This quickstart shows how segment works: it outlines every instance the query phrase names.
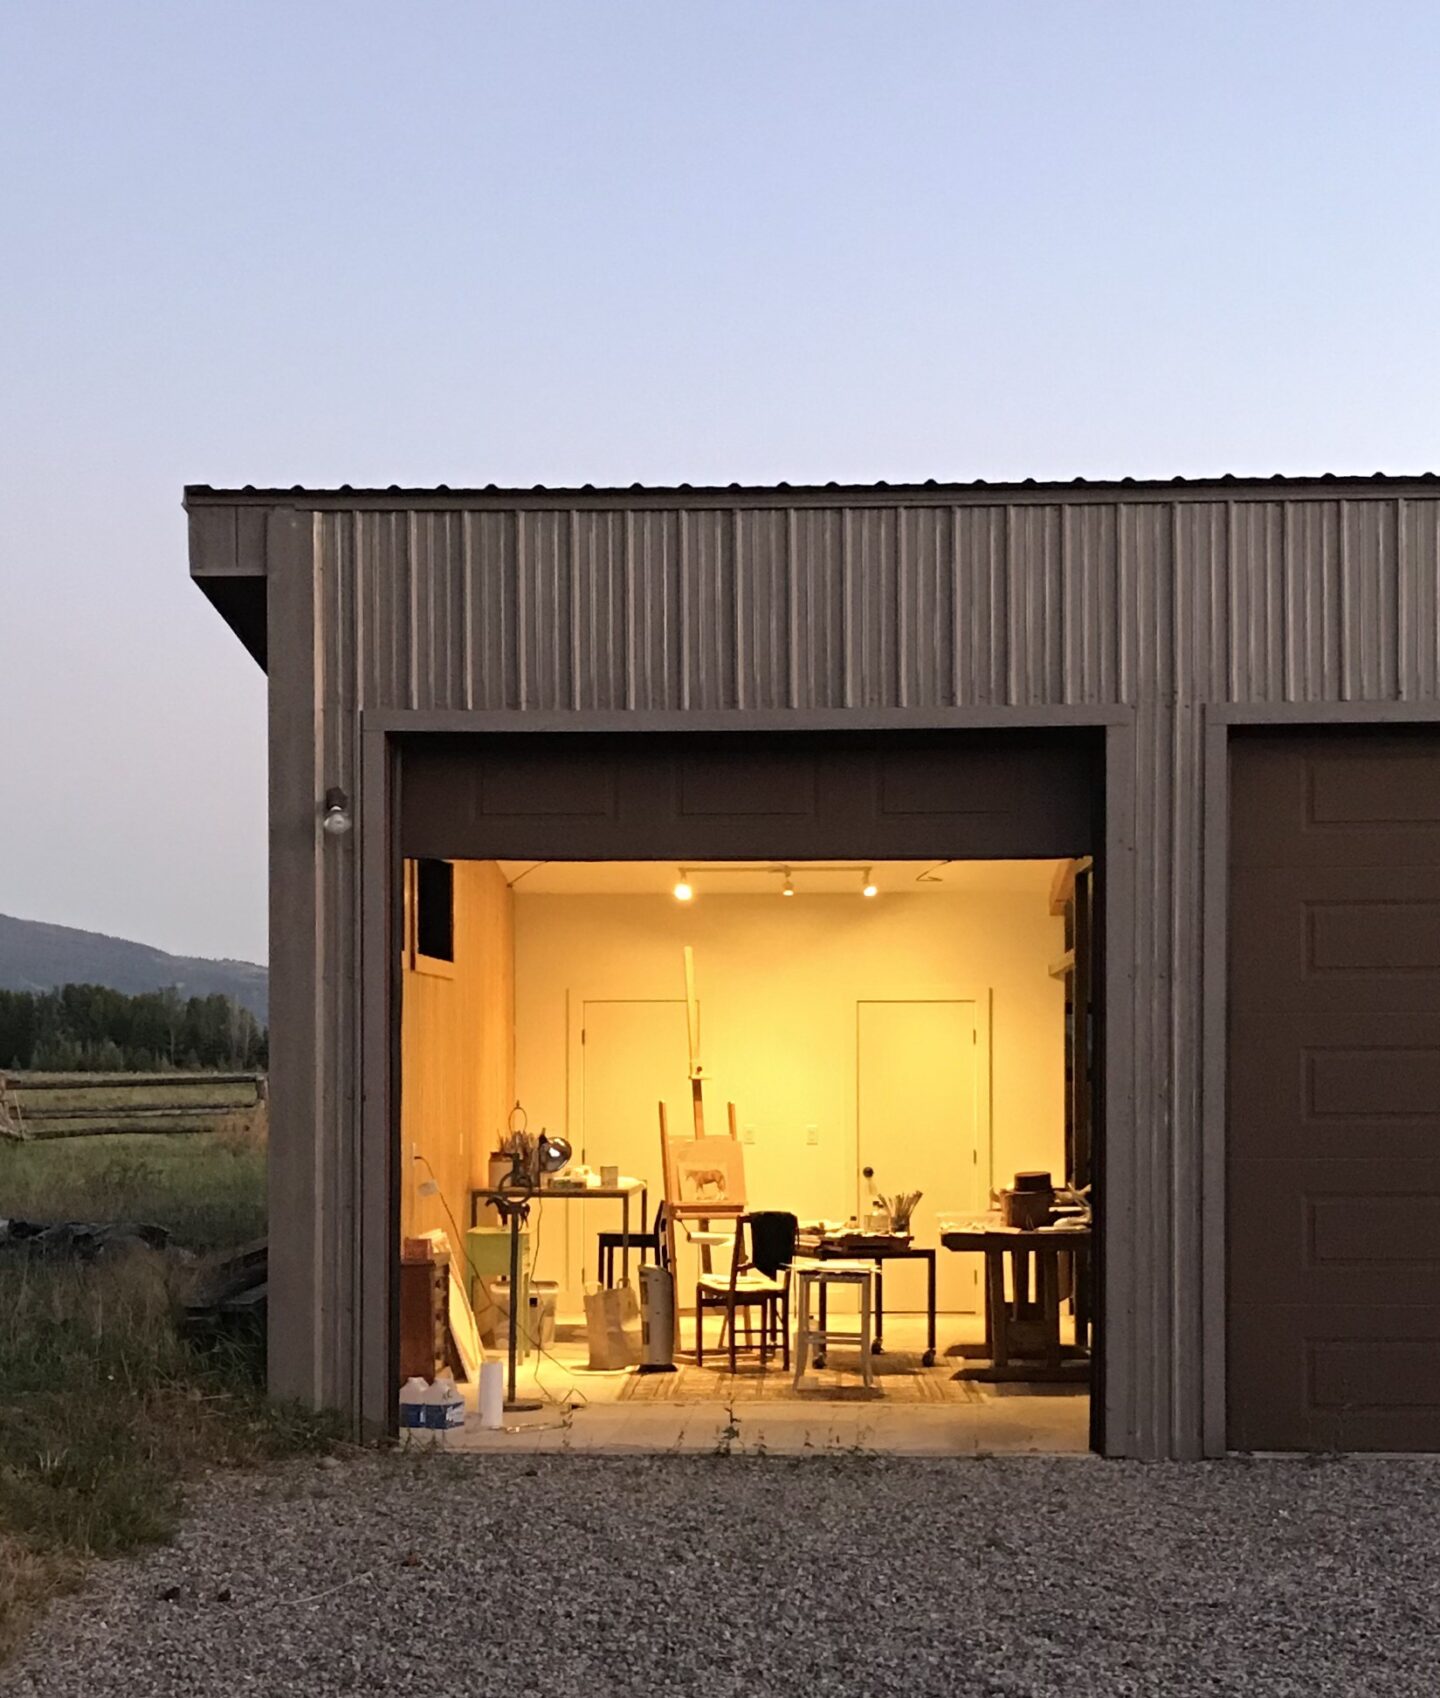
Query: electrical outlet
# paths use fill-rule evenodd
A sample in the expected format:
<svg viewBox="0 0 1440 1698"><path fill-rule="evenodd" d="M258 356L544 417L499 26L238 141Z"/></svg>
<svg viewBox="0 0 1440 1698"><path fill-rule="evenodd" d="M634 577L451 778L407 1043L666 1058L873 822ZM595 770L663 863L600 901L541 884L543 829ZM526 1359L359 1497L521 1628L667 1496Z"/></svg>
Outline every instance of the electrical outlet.
<svg viewBox="0 0 1440 1698"><path fill-rule="evenodd" d="M748 1124L742 1127L742 1142L747 1145L755 1145L755 1126Z"/></svg>
<svg viewBox="0 0 1440 1698"><path fill-rule="evenodd" d="M808 1124L805 1129L806 1135L806 1144L809 1146L818 1146L820 1141L818 1124Z"/></svg>

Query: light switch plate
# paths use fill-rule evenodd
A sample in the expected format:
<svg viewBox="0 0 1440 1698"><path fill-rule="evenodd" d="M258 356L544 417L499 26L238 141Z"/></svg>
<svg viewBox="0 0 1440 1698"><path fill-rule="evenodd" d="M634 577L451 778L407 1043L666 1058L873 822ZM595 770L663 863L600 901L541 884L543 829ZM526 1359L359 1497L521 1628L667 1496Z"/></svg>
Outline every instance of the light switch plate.
<svg viewBox="0 0 1440 1698"><path fill-rule="evenodd" d="M819 1134L819 1127L815 1124L808 1124L806 1127L806 1144L810 1146L818 1146L820 1141Z"/></svg>
<svg viewBox="0 0 1440 1698"><path fill-rule="evenodd" d="M749 1145L754 1145L755 1141L755 1126L748 1124L742 1127L742 1143Z"/></svg>

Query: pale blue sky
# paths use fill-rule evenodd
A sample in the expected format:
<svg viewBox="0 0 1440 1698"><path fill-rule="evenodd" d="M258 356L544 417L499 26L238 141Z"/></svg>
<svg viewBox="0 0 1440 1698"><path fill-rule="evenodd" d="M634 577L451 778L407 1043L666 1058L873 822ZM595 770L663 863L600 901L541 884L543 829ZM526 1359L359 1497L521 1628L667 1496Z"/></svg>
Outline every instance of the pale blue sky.
<svg viewBox="0 0 1440 1698"><path fill-rule="evenodd" d="M182 484L793 481L1440 468L1437 169L1440 6L1429 4L1212 3L602 0L465 5L6 0L0 32L0 910L125 934L183 952L265 956L263 677L186 579Z"/></svg>

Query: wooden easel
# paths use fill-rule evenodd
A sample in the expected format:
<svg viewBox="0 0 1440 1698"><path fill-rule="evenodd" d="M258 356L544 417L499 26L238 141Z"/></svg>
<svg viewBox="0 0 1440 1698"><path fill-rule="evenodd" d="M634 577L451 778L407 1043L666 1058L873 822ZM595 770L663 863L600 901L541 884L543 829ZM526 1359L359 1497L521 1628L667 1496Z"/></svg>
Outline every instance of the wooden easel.
<svg viewBox="0 0 1440 1698"><path fill-rule="evenodd" d="M731 1233L711 1230L712 1219L738 1221L745 1209L744 1199L708 1202L704 1201L682 1202L669 1130L666 1104L658 1103L667 1256L672 1275L678 1269L676 1222L686 1223L686 1236L700 1251L702 1271L712 1272L711 1252L716 1244L730 1241ZM684 946L684 962L693 1134L696 1145L708 1141L705 1129L704 1088L705 1076L701 1055L700 1011L696 992L693 948ZM727 1103L728 1141L738 1145L736 1104ZM679 1348L680 1308L677 1295L674 1310L675 1345Z"/></svg>

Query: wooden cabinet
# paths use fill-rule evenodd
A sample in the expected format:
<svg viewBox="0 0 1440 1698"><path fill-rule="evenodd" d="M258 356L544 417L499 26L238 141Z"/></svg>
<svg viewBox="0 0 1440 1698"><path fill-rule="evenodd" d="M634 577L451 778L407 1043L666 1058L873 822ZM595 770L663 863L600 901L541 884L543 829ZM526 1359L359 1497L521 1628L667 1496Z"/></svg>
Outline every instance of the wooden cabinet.
<svg viewBox="0 0 1440 1698"><path fill-rule="evenodd" d="M449 1278L449 1255L422 1241L407 1241L401 1263L400 1292L400 1380L416 1377L430 1380L449 1366L448 1296Z"/></svg>

